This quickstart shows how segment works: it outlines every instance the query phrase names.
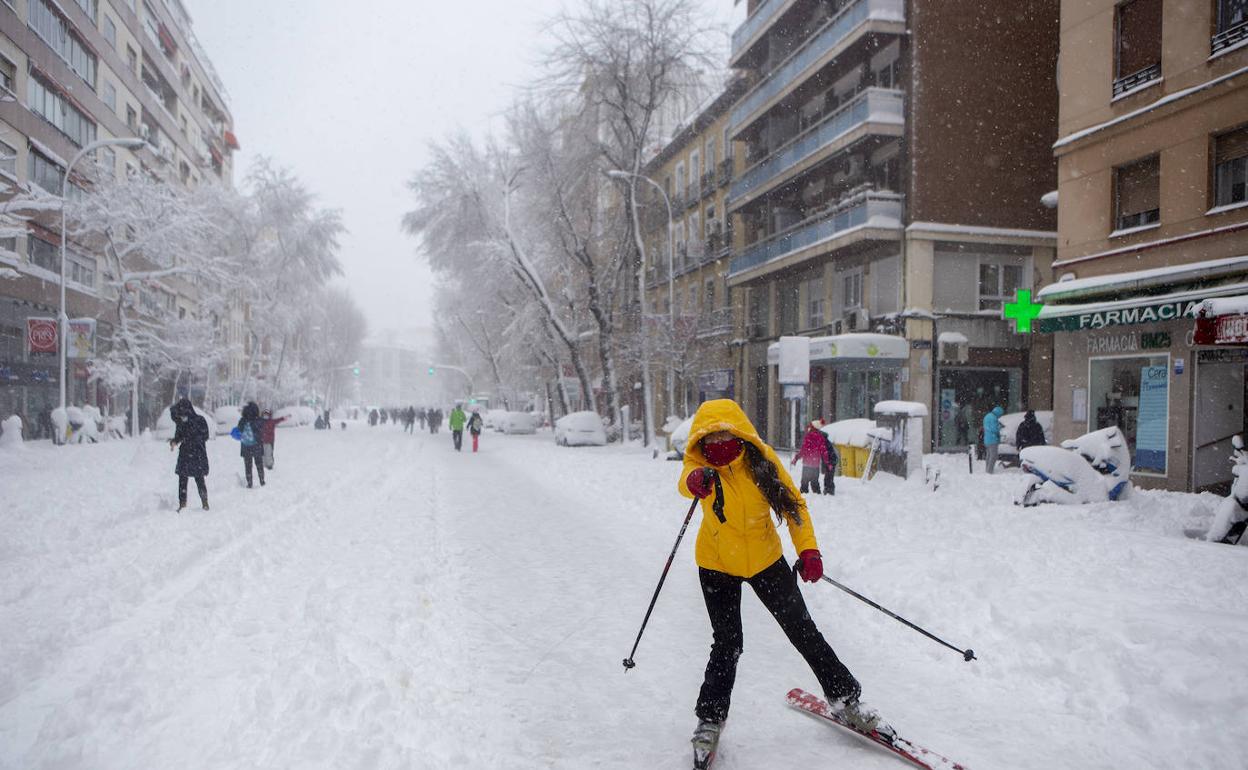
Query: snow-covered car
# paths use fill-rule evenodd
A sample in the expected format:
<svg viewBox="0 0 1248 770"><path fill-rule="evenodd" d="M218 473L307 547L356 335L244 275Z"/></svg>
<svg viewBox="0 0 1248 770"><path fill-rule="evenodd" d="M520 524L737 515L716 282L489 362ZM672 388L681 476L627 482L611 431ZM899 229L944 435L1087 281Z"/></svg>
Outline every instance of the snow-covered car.
<svg viewBox="0 0 1248 770"><path fill-rule="evenodd" d="M1019 451L1016 444L1016 436L1017 430L1025 416L1025 412L1015 412L1003 415L999 418L1000 426L1000 443L998 447L998 461L1007 466L1017 466L1019 462ZM1044 432L1046 445L1053 445L1053 411L1036 411L1035 415Z"/></svg>
<svg viewBox="0 0 1248 770"><path fill-rule="evenodd" d="M673 451L683 457L693 422L693 418L689 417L672 429L669 435L669 440L671 444Z"/></svg>
<svg viewBox="0 0 1248 770"><path fill-rule="evenodd" d="M170 408L166 407L159 415L153 434L156 438L164 440L172 439L176 431L176 425L170 414ZM205 412L197 407L193 407L196 414L204 418L209 425L215 425L214 417ZM210 428L209 434L209 439L213 438L213 432Z"/></svg>
<svg viewBox="0 0 1248 770"><path fill-rule="evenodd" d="M536 432L539 419L537 414L526 412L507 412L500 422L500 431L509 434L532 434Z"/></svg>
<svg viewBox="0 0 1248 770"><path fill-rule="evenodd" d="M311 424L315 421L316 415L315 411L309 407L303 406L288 406L277 410L272 417L277 418L286 418L283 422L278 424L278 428L285 427L293 427L307 425Z"/></svg>
<svg viewBox="0 0 1248 770"><path fill-rule="evenodd" d="M215 426L215 431L217 435L228 435L238 423L241 418L241 411L239 407L234 405L224 405L216 408L213 415Z"/></svg>
<svg viewBox="0 0 1248 770"><path fill-rule="evenodd" d="M592 411L582 411L568 414L556 420L554 427L555 440L558 445L565 446L606 446L607 438L601 419L598 414Z"/></svg>
<svg viewBox="0 0 1248 770"><path fill-rule="evenodd" d="M483 424L483 428L501 431L504 419L508 413L506 409L490 409L482 413Z"/></svg>

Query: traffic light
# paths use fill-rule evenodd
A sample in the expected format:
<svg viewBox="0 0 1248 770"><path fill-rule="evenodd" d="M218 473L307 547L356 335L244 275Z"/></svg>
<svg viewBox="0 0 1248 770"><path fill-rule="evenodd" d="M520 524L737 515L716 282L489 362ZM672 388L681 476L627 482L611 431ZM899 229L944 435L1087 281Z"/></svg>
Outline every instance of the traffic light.
<svg viewBox="0 0 1248 770"><path fill-rule="evenodd" d="M359 377L361 373L361 368L358 366L354 366L352 369L353 376Z"/></svg>
<svg viewBox="0 0 1248 770"><path fill-rule="evenodd" d="M435 367L431 365L431 366L428 367L428 373L431 377L435 375Z"/></svg>

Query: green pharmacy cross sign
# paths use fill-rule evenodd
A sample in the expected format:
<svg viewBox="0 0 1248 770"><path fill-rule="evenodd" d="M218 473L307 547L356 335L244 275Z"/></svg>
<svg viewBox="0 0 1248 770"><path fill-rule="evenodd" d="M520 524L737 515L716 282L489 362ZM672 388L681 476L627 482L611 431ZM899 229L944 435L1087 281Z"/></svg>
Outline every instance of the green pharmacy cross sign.
<svg viewBox="0 0 1248 770"><path fill-rule="evenodd" d="M1026 289L1019 289L1016 293L1016 301L1012 303L1005 303L1003 310L1003 319L1015 319L1016 333L1022 334L1031 332L1032 321L1039 315L1043 303L1031 301L1031 291Z"/></svg>

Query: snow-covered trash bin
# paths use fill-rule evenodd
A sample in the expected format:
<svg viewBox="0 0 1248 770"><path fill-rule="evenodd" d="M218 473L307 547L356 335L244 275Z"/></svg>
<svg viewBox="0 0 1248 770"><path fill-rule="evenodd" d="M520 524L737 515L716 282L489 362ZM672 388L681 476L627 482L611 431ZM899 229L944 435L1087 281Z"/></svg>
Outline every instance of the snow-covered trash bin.
<svg viewBox="0 0 1248 770"><path fill-rule="evenodd" d="M891 400L878 402L874 409L877 426L873 436L876 445L877 461L879 470L904 478L923 473L923 421L928 415L928 409L924 403Z"/></svg>
<svg viewBox="0 0 1248 770"><path fill-rule="evenodd" d="M876 421L864 418L853 418L827 424L821 429L832 443L839 457L838 467L841 475L859 479L864 473L872 440L870 433L876 426Z"/></svg>
<svg viewBox="0 0 1248 770"><path fill-rule="evenodd" d="M0 422L0 449L15 449L23 447L22 428L22 421L20 417L16 415L11 415Z"/></svg>

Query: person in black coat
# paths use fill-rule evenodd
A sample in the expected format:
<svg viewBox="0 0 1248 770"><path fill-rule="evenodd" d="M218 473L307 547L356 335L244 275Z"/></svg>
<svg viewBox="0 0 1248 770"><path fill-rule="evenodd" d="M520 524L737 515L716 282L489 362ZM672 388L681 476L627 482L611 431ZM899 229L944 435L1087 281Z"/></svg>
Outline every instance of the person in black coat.
<svg viewBox="0 0 1248 770"><path fill-rule="evenodd" d="M237 427L240 435L241 448L240 453L244 461L245 475L248 488L252 488L253 484L252 468L254 464L260 485L265 486L263 459L263 450L262 437L263 423L258 406L255 402L250 402L242 409L242 415Z"/></svg>
<svg viewBox="0 0 1248 770"><path fill-rule="evenodd" d="M210 436L209 430L206 420L195 412L190 400L182 397L169 411L176 424L175 436L170 441L171 450L176 446L179 452L175 471L179 478L178 492L179 498L178 512L185 508L187 500L188 478L194 476L203 509L208 511L209 507L205 478L209 471L209 464L206 448L206 443Z"/></svg>
<svg viewBox="0 0 1248 770"><path fill-rule="evenodd" d="M1036 418L1034 410L1028 410L1016 431L1015 444L1019 451L1031 446L1042 446L1047 444L1043 428Z"/></svg>

